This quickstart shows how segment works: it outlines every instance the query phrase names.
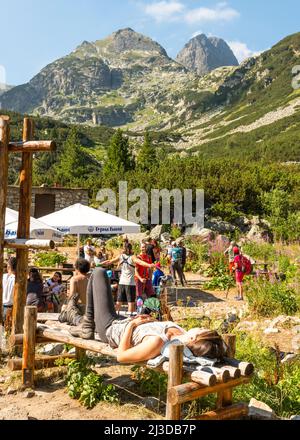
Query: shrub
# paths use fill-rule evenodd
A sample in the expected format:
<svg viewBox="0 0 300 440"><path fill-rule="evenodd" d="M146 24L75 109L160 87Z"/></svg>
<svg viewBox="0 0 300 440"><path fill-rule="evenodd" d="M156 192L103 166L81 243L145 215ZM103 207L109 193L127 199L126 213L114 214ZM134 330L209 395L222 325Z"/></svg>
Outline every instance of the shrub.
<svg viewBox="0 0 300 440"><path fill-rule="evenodd" d="M295 292L288 284L279 282L271 283L269 281L258 279L260 280L253 280L246 285L246 294L250 311L259 316L269 317L280 314L294 315L299 309L299 302Z"/></svg>
<svg viewBox="0 0 300 440"><path fill-rule="evenodd" d="M114 386L110 384L106 386L103 382L103 377L96 374L90 367L91 362L87 357L80 361L73 361L68 365L67 384L68 393L71 398L79 400L82 404L88 408L92 408L101 401L107 401L113 403L118 401L117 395Z"/></svg>
<svg viewBox="0 0 300 440"><path fill-rule="evenodd" d="M192 257L188 257L185 268L186 271L191 271L195 273L197 273L200 269L201 271L201 265L209 260L208 250L208 246L207 245L199 244L199 243L188 240L187 242L186 240L186 246L192 253Z"/></svg>
<svg viewBox="0 0 300 440"><path fill-rule="evenodd" d="M289 417L295 414L299 414L300 408L299 382L300 378L300 363L288 364L281 364L279 350L270 349L261 344L261 342L243 333L237 336L237 350L236 357L245 361L254 363L255 367L255 372L252 380L250 384L235 388L233 393L234 401L237 402L241 401L248 402L253 398L262 401L271 407L278 416L283 417Z"/></svg>
<svg viewBox="0 0 300 440"><path fill-rule="evenodd" d="M255 259L265 262L275 262L276 258L276 251L273 245L268 243L260 244L253 242L248 242L250 243L243 244L243 245L242 249L244 254L246 254Z"/></svg>
<svg viewBox="0 0 300 440"><path fill-rule="evenodd" d="M159 400L162 395L165 396L167 391L167 376L154 370L149 369L143 366L135 366L131 368L132 373L131 378L137 383L141 391L142 392L148 395L154 396L158 396Z"/></svg>
<svg viewBox="0 0 300 440"><path fill-rule="evenodd" d="M61 265L67 262L67 257L57 252L52 251L54 252L42 252L37 254L34 258L34 264L38 267L54 267L57 265Z"/></svg>

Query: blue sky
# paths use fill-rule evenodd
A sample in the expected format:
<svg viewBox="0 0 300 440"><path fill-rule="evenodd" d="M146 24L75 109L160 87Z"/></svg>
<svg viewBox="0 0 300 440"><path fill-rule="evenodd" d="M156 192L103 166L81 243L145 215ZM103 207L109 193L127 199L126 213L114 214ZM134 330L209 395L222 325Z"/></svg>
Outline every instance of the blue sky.
<svg viewBox="0 0 300 440"><path fill-rule="evenodd" d="M240 59L269 48L285 36L300 31L300 0L230 0L226 1L210 0L50 0L44 0L0 0L2 48L0 52L0 82L17 85L28 81L47 64L69 53L84 40L93 41L103 38L121 28L129 27L154 39L163 46L171 57L175 57L184 45L193 35L202 32L224 38L232 47Z"/></svg>

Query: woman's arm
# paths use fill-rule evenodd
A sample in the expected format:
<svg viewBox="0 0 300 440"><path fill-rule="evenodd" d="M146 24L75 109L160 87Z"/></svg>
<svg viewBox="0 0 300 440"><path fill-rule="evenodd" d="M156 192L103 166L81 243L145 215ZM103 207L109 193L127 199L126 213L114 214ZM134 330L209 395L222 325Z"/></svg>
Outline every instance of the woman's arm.
<svg viewBox="0 0 300 440"><path fill-rule="evenodd" d="M143 267L149 268L151 269L156 267L156 265L154 264L150 264L145 262L134 255L133 254L132 259L133 263Z"/></svg>
<svg viewBox="0 0 300 440"><path fill-rule="evenodd" d="M118 257L120 256L116 257L113 259L104 261L100 263L101 267L103 264L103 266L107 266L112 265L118 262L119 262L120 257Z"/></svg>
<svg viewBox="0 0 300 440"><path fill-rule="evenodd" d="M145 323L154 321L151 317L147 316L140 316L130 322L126 329L122 338L119 345L117 358L118 362L125 363L129 363L140 362L148 360L153 358L159 355L162 347L163 343L162 339L157 336L150 336L145 338L143 342L134 347L133 348L131 342L133 330L139 325L141 325Z"/></svg>

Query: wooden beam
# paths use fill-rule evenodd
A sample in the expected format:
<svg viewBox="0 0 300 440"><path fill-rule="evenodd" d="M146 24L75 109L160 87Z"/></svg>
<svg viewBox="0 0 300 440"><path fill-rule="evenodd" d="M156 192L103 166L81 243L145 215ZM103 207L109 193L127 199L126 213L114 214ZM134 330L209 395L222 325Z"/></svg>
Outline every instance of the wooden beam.
<svg viewBox="0 0 300 440"><path fill-rule="evenodd" d="M193 382L187 383L170 388L168 392L168 401L173 405L182 404L186 402L200 398L209 394L218 393L228 389L231 389L237 386L249 383L251 379L250 377L242 377L242 378L234 380L224 383L218 384L212 387L206 387L202 385L199 385Z"/></svg>
<svg viewBox="0 0 300 440"><path fill-rule="evenodd" d="M67 354L61 354L63 355L51 356L40 356L35 358L35 362L34 367L35 370L40 370L45 368L49 368L56 367L56 361L62 359L72 359L72 360L76 358L75 355ZM7 367L12 371L18 371L22 370L22 358L17 358L13 359L10 359L7 364Z"/></svg>
<svg viewBox="0 0 300 440"><path fill-rule="evenodd" d="M17 240L6 241L5 240L4 247L12 249L20 249L24 250L37 249L54 249L55 247L55 242L52 240L35 240L19 239L15 239Z"/></svg>
<svg viewBox="0 0 300 440"><path fill-rule="evenodd" d="M23 346L23 342L24 334L14 334L9 337L9 346L11 349L16 346ZM45 338L37 336L36 338L36 342L37 344L44 343L52 342L52 340Z"/></svg>
<svg viewBox="0 0 300 440"><path fill-rule="evenodd" d="M8 151L10 152L17 153L24 153L45 152L51 152L56 150L56 143L53 141L26 141L22 142L10 142L8 147Z"/></svg>
<svg viewBox="0 0 300 440"><path fill-rule="evenodd" d="M8 146L10 133L9 126L9 118L1 116L0 119L0 327L2 327L3 315L3 288L2 281L3 277L4 255L4 239L5 225L6 203L7 198L8 176Z"/></svg>
<svg viewBox="0 0 300 440"><path fill-rule="evenodd" d="M65 343L73 346L105 355L108 355L112 357L118 357L115 351L109 348L107 344L94 340L85 340L80 338L74 337L66 332L61 331L54 328L49 328L41 324L38 324L37 329L37 335L44 337L53 341Z"/></svg>
<svg viewBox="0 0 300 440"><path fill-rule="evenodd" d="M28 306L25 308L24 325L24 335L22 363L22 374L23 384L25 387L32 388L34 387L34 377L35 355L36 334L37 314L37 307Z"/></svg>
<svg viewBox="0 0 300 440"><path fill-rule="evenodd" d="M254 370L254 366L252 363L244 362L240 361L236 359L224 358L224 362L232 367L240 369L242 375L245 376L249 376L253 374Z"/></svg>
<svg viewBox="0 0 300 440"><path fill-rule="evenodd" d="M17 238L20 239L30 239L30 219L31 203L32 181L32 153L22 153L22 165L20 175L19 211ZM28 261L28 249L18 249L16 253L17 259L16 282L14 292L14 299L12 333L15 334L23 333L24 309L26 303L27 285ZM34 130L32 121L28 118L25 117L23 127L23 143L32 140Z"/></svg>
<svg viewBox="0 0 300 440"><path fill-rule="evenodd" d="M171 345L170 348L169 363L169 367L168 388L169 390L178 385L182 383L183 371L183 351L184 345ZM169 399L167 399L166 414L166 420L181 420L181 405L178 403L173 404Z"/></svg>
<svg viewBox="0 0 300 440"><path fill-rule="evenodd" d="M208 412L192 419L190 420L234 420L239 419L248 415L248 411L249 411L248 405L243 403L239 403L226 408Z"/></svg>

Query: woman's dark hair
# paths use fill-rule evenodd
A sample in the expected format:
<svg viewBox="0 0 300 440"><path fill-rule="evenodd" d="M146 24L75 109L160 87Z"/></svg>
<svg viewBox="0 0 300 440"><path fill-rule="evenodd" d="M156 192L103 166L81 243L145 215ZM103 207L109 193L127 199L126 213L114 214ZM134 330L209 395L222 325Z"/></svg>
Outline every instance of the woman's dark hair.
<svg viewBox="0 0 300 440"><path fill-rule="evenodd" d="M132 253L132 246L129 242L125 242L124 247L124 253L127 255L131 255Z"/></svg>
<svg viewBox="0 0 300 440"><path fill-rule="evenodd" d="M59 278L58 283L61 284L62 284L62 276L61 272L55 272L53 276L54 276L58 276ZM52 276L52 281L53 279L53 278Z"/></svg>
<svg viewBox="0 0 300 440"><path fill-rule="evenodd" d="M7 265L9 265L12 271L15 272L16 272L17 266L17 261L16 257L10 257L7 262Z"/></svg>
<svg viewBox="0 0 300 440"><path fill-rule="evenodd" d="M86 260L82 258L80 258L76 260L75 265L75 269L79 271L82 274L86 275L90 270L90 263Z"/></svg>
<svg viewBox="0 0 300 440"><path fill-rule="evenodd" d="M29 271L29 279L33 281L34 282L38 282L42 283L43 282L42 277L40 273L37 268L31 268Z"/></svg>

